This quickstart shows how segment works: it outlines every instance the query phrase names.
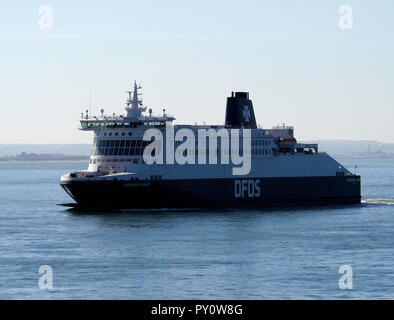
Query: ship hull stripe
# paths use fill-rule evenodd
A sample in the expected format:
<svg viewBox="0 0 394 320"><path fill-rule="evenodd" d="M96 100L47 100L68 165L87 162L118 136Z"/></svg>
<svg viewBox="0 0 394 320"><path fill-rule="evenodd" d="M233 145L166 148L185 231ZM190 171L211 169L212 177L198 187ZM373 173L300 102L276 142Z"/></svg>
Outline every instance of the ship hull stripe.
<svg viewBox="0 0 394 320"><path fill-rule="evenodd" d="M171 208L254 208L278 206L360 203L360 176L335 177L307 177L283 178L200 179L155 180L105 181L62 181L61 185L76 202L75 206L81 209L148 209Z"/></svg>

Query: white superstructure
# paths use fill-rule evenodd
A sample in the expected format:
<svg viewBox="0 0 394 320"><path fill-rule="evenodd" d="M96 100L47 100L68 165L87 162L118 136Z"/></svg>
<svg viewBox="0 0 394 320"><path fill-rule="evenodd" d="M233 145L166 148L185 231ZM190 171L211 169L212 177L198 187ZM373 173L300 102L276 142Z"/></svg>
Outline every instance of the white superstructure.
<svg viewBox="0 0 394 320"><path fill-rule="evenodd" d="M94 131L93 150L87 170L63 176L61 180L74 179L130 179L130 177L137 179L219 179L231 177L233 164L157 164L147 165L143 158L143 150L150 143L143 140L144 132L148 129L154 128L160 130L165 138L166 132L166 126L172 126L175 118L166 114L164 109L162 115L153 115L151 109L145 114L147 108L143 106L138 90L142 88L135 81L133 91L126 91L129 95L126 105L126 115L104 115L103 109L100 116L82 115L80 129L84 131ZM295 177L353 175L327 154L319 151L317 144L303 144L297 143L294 137L294 128L282 125L269 129L251 128L251 171L244 177ZM230 130L226 125L173 125L174 131L187 128L195 132L196 136L199 129ZM222 152L222 144L218 143L217 148L206 150L207 154L214 151L220 157ZM196 157L200 151L197 142L194 151ZM230 148L223 151L230 155L234 151ZM175 148L182 142L175 142Z"/></svg>

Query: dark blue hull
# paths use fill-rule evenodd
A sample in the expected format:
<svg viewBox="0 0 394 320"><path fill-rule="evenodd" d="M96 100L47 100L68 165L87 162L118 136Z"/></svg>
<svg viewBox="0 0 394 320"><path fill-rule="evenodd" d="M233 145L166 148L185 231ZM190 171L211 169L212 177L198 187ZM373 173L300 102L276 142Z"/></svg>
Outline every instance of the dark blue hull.
<svg viewBox="0 0 394 320"><path fill-rule="evenodd" d="M257 208L279 206L306 205L345 204L359 203L361 199L360 176L341 177L335 176L333 177L312 177L278 178L226 179L201 179L138 181L78 181L62 182L61 185L76 202L73 206L80 209L93 210L144 209L177 208Z"/></svg>

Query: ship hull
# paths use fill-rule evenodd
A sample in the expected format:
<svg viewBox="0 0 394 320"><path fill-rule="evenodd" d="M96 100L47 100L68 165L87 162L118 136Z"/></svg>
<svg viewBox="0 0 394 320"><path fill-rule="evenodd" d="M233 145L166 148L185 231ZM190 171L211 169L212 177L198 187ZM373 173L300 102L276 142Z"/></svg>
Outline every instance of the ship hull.
<svg viewBox="0 0 394 320"><path fill-rule="evenodd" d="M332 205L360 203L361 198L360 181L360 176L309 177L230 179L188 179L166 180L135 180L91 181L87 180L79 181L62 181L61 186L77 202L71 206L84 210L152 209L173 208L257 208L283 206L308 205Z"/></svg>

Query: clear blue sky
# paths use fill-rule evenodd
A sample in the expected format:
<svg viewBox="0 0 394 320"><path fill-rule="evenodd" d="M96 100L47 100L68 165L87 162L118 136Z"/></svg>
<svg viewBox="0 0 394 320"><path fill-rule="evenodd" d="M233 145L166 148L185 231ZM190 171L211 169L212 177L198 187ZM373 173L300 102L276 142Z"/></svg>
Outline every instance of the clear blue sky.
<svg viewBox="0 0 394 320"><path fill-rule="evenodd" d="M122 113L127 90L135 79L143 84L144 102L158 112L165 106L168 112L175 115L178 123L224 123L225 97L233 90L248 90L254 102L257 121L266 127L282 123L295 126L297 139L366 139L394 142L394 1L333 1L272 0L268 1L186 1L34 1L1 1L0 8L0 32L1 54L0 58L1 110L0 143L90 143L91 135L77 130L79 116L89 103L89 92L92 91L92 108L96 113L102 107L109 113ZM353 7L353 30L338 29L338 7L346 3ZM51 5L54 14L52 30L40 30L38 9L44 4Z"/></svg>

